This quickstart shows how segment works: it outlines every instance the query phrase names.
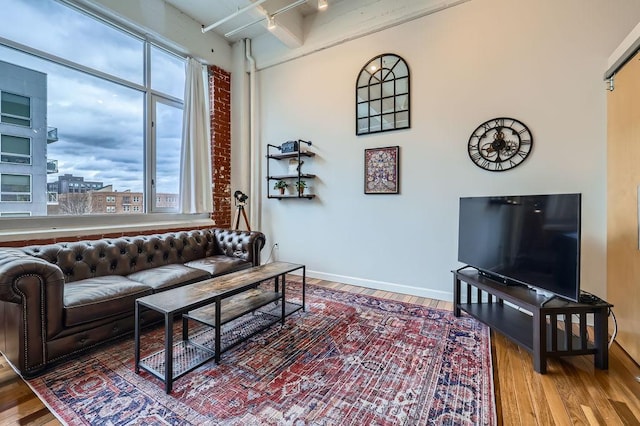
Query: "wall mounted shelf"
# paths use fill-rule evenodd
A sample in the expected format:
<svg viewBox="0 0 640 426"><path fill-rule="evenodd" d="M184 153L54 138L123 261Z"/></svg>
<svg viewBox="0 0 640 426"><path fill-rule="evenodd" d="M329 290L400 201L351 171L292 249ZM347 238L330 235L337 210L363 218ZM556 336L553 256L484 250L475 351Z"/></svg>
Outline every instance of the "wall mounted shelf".
<svg viewBox="0 0 640 426"><path fill-rule="evenodd" d="M309 193L304 193L300 194L297 190L294 194L288 193L274 193L275 189L272 188L271 181L287 181L288 185L295 185L297 187L302 180L307 179L312 179L316 178L316 174L305 173L301 173L302 164L304 164L304 159L313 158L316 154L308 150L300 151L302 144L312 145L310 141L298 140L296 142L298 150L294 152L281 153L282 147L269 144L267 146L267 170L268 194L267 198L282 199L313 199L317 195ZM297 164L296 173L280 174L271 174L270 167L271 160L280 161L286 159L291 160L295 159ZM273 153L272 149L278 150L278 153Z"/></svg>

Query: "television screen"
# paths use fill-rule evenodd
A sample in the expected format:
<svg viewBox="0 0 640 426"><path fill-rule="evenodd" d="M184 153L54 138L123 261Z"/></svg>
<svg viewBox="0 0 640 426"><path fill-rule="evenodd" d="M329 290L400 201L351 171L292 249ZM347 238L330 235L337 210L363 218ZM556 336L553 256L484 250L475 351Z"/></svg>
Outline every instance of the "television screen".
<svg viewBox="0 0 640 426"><path fill-rule="evenodd" d="M551 194L539 195L473 197L460 197L459 219L458 260L505 284L519 283L534 287L577 302L580 291L580 239L581 217L581 194Z"/></svg>

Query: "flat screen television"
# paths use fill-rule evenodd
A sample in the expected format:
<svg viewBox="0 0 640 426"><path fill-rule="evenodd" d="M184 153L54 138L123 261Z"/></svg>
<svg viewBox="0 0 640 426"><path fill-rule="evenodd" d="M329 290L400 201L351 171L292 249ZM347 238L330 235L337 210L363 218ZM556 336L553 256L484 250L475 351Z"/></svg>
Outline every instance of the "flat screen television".
<svg viewBox="0 0 640 426"><path fill-rule="evenodd" d="M504 284L523 284L577 302L580 295L580 242L581 220L581 194L550 194L538 195L467 197L460 198L459 219L458 261L477 269L480 273Z"/></svg>

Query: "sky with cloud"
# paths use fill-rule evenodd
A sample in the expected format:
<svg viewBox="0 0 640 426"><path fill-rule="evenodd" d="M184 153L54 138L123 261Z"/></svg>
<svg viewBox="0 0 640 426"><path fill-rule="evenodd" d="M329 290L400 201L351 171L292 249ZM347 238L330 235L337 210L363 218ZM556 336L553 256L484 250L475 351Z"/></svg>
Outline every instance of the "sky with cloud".
<svg viewBox="0 0 640 426"><path fill-rule="evenodd" d="M99 181L119 191L129 190L142 193L144 181L144 91L102 79L77 70L23 53L0 45L0 60L47 73L47 125L58 129L58 141L48 145L48 160L58 160L59 174L71 174L84 177L88 181ZM3 15L0 36L112 76L135 85L143 85L143 42L133 37L52 0L1 0ZM163 104L157 107L158 157L156 172L158 192L177 192L179 168L182 110ZM184 64L179 59L154 47L152 51L151 71L152 87L182 99L184 83ZM58 175L48 175L48 182L55 181Z"/></svg>

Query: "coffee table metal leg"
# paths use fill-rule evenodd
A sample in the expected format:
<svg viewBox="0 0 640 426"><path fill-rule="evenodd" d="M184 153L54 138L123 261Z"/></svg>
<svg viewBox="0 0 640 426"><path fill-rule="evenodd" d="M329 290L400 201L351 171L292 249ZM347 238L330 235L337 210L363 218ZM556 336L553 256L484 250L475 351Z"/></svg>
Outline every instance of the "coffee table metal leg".
<svg viewBox="0 0 640 426"><path fill-rule="evenodd" d="M221 348L221 300L218 296L215 300L215 359L215 363L219 364L220 360Z"/></svg>
<svg viewBox="0 0 640 426"><path fill-rule="evenodd" d="M305 311L305 299L306 293L305 295L306 289L306 266L303 266L302 269L302 310Z"/></svg>
<svg viewBox="0 0 640 426"><path fill-rule="evenodd" d="M173 340L172 317L168 312L165 316L165 390L167 394L171 393L172 389L173 369Z"/></svg>
<svg viewBox="0 0 640 426"><path fill-rule="evenodd" d="M140 317L139 319L140 308L139 304L136 300L135 307L135 321L134 342L135 370L134 370L136 374L139 374L140 370L139 366L140 362Z"/></svg>
<svg viewBox="0 0 640 426"><path fill-rule="evenodd" d="M282 309L281 324L284 325L285 323L286 304L285 301L285 293L286 281L284 273L282 276Z"/></svg>
<svg viewBox="0 0 640 426"><path fill-rule="evenodd" d="M182 339L185 343L186 342L189 340L188 337L188 319L184 316L182 316Z"/></svg>

